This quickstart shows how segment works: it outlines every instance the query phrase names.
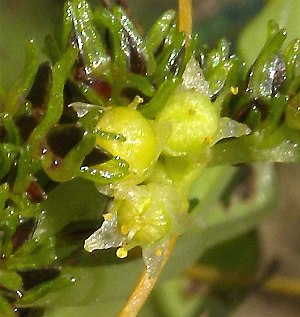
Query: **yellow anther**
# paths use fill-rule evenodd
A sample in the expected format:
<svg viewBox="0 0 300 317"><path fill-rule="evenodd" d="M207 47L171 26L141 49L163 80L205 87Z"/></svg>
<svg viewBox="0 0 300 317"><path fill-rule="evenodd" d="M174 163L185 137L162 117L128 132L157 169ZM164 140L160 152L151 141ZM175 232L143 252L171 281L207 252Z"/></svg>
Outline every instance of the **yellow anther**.
<svg viewBox="0 0 300 317"><path fill-rule="evenodd" d="M122 259L127 257L128 253L128 252L125 248L121 247L116 250L116 255L117 257Z"/></svg>
<svg viewBox="0 0 300 317"><path fill-rule="evenodd" d="M207 144L211 144L213 141L212 137L208 136L207 135L204 139L204 142Z"/></svg>
<svg viewBox="0 0 300 317"><path fill-rule="evenodd" d="M113 216L111 213L107 213L103 214L103 217L105 221L109 221L112 220Z"/></svg>
<svg viewBox="0 0 300 317"><path fill-rule="evenodd" d="M162 254L162 249L160 248L156 250L156 256L161 256Z"/></svg>
<svg viewBox="0 0 300 317"><path fill-rule="evenodd" d="M142 220L141 216L140 215L136 215L134 218L135 224L137 225L141 224Z"/></svg>
<svg viewBox="0 0 300 317"><path fill-rule="evenodd" d="M240 88L236 87L231 86L230 89L230 90L233 95L237 95L239 91L239 89Z"/></svg>
<svg viewBox="0 0 300 317"><path fill-rule="evenodd" d="M129 233L129 229L128 226L124 225L122 225L120 229L122 235L127 235Z"/></svg>

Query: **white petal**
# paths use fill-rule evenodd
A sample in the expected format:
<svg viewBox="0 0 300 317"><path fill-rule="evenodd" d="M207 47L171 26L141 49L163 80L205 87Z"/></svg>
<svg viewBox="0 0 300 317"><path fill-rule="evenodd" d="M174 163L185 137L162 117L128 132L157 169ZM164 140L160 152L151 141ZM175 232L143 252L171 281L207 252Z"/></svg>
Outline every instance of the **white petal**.
<svg viewBox="0 0 300 317"><path fill-rule="evenodd" d="M219 119L217 137L216 135L215 143L222 139L227 138L233 137L237 138L241 136L246 135L251 133L251 129L246 125L238 122L227 117L223 117Z"/></svg>
<svg viewBox="0 0 300 317"><path fill-rule="evenodd" d="M89 238L85 240L84 249L89 252L92 252L93 250L100 249L107 249L113 247L117 247L121 246L124 241L125 237L121 235L117 226L117 218L115 214L110 220L105 220L100 228L92 234Z"/></svg>
<svg viewBox="0 0 300 317"><path fill-rule="evenodd" d="M142 252L143 257L147 270L147 272L150 277L154 276L159 272L164 258L167 250L167 244L168 240L164 239L157 243L146 246L143 247Z"/></svg>

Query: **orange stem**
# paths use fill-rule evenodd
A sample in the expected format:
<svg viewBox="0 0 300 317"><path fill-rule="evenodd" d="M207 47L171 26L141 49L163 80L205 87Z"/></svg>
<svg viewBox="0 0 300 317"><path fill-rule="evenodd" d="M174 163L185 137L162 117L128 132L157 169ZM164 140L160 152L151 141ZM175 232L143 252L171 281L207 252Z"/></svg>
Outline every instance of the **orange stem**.
<svg viewBox="0 0 300 317"><path fill-rule="evenodd" d="M159 272L153 276L149 276L146 270L143 272L138 283L129 298L122 310L117 317L136 317L146 301L155 285L158 278L169 257L177 239L177 236L170 239L167 247L167 251L160 268Z"/></svg>
<svg viewBox="0 0 300 317"><path fill-rule="evenodd" d="M192 31L192 0L178 0L179 23L179 30L184 32L186 36L187 44L190 40L190 38Z"/></svg>

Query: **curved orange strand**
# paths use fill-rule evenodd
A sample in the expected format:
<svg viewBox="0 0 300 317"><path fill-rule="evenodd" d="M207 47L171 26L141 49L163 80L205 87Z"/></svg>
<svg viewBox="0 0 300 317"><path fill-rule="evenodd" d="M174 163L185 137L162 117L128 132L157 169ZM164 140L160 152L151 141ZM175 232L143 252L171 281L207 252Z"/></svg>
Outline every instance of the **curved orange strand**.
<svg viewBox="0 0 300 317"><path fill-rule="evenodd" d="M177 239L177 236L174 236L169 242L167 247L167 251L164 258L159 272L153 276L149 277L149 276L146 270L142 273L138 283L129 298L122 310L117 317L136 317L146 301L155 285L158 278L169 257Z"/></svg>
<svg viewBox="0 0 300 317"><path fill-rule="evenodd" d="M192 0L178 0L179 23L179 30L184 32L186 36L186 40L188 44L189 43L191 34L192 32Z"/></svg>

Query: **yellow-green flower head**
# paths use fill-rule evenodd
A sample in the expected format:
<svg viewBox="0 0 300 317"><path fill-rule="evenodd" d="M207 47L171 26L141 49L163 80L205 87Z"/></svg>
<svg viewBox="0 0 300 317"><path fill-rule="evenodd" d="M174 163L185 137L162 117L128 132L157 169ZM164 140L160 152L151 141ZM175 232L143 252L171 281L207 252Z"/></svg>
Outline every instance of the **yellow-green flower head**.
<svg viewBox="0 0 300 317"><path fill-rule="evenodd" d="M164 148L164 153L173 156L188 156L193 157L201 155L207 148L211 146L217 132L219 116L212 103L209 96L209 89L208 84L205 80L198 62L192 58L187 65L183 77L183 81L172 96L171 96L161 112L157 115L157 121L164 125L170 125L171 133Z"/></svg>
<svg viewBox="0 0 300 317"><path fill-rule="evenodd" d="M129 175L126 179L126 181L132 180L135 184L141 182L149 170L155 163L159 155L159 143L156 135L149 120L143 117L141 113L130 107L112 107L104 112L98 123L97 128L102 131L118 134L118 135L122 136L123 140L116 140L111 138L97 137L97 144L109 151L112 155L117 156L126 161L129 165Z"/></svg>
<svg viewBox="0 0 300 317"><path fill-rule="evenodd" d="M170 235L179 234L183 229L186 214L179 195L175 188L172 185L151 183L149 184L130 187L124 187L115 192L115 198L109 211L104 216L104 221L101 227L86 240L85 245L85 249L90 252L96 249L105 249L113 247L119 247L116 252L117 256L121 258L126 257L129 250L136 246L140 246L143 250L144 258L146 265L150 261L157 265L153 258L156 257L159 262L164 251L163 246L167 239Z"/></svg>
<svg viewBox="0 0 300 317"><path fill-rule="evenodd" d="M97 128L101 131L122 136L122 140L101 136L97 137L97 144L116 156L126 161L129 165L129 174L115 183L98 187L100 191L114 198L111 208L104 216L104 221L101 227L86 240L85 249L90 252L97 249L117 248L116 254L120 258L126 257L129 250L136 246L141 247L148 272L155 273L159 266L164 254L166 242L172 235L177 235L185 230L188 205L188 199L190 188L193 182L201 173L209 161L208 157L209 149L219 140L226 137L237 136L249 133L246 126L227 118L220 118L219 111L210 100L208 85L203 76L199 64L194 58L187 65L183 77L183 81L169 99L153 122L149 121L133 107L134 103L128 107L113 107L106 110L98 123Z"/></svg>

